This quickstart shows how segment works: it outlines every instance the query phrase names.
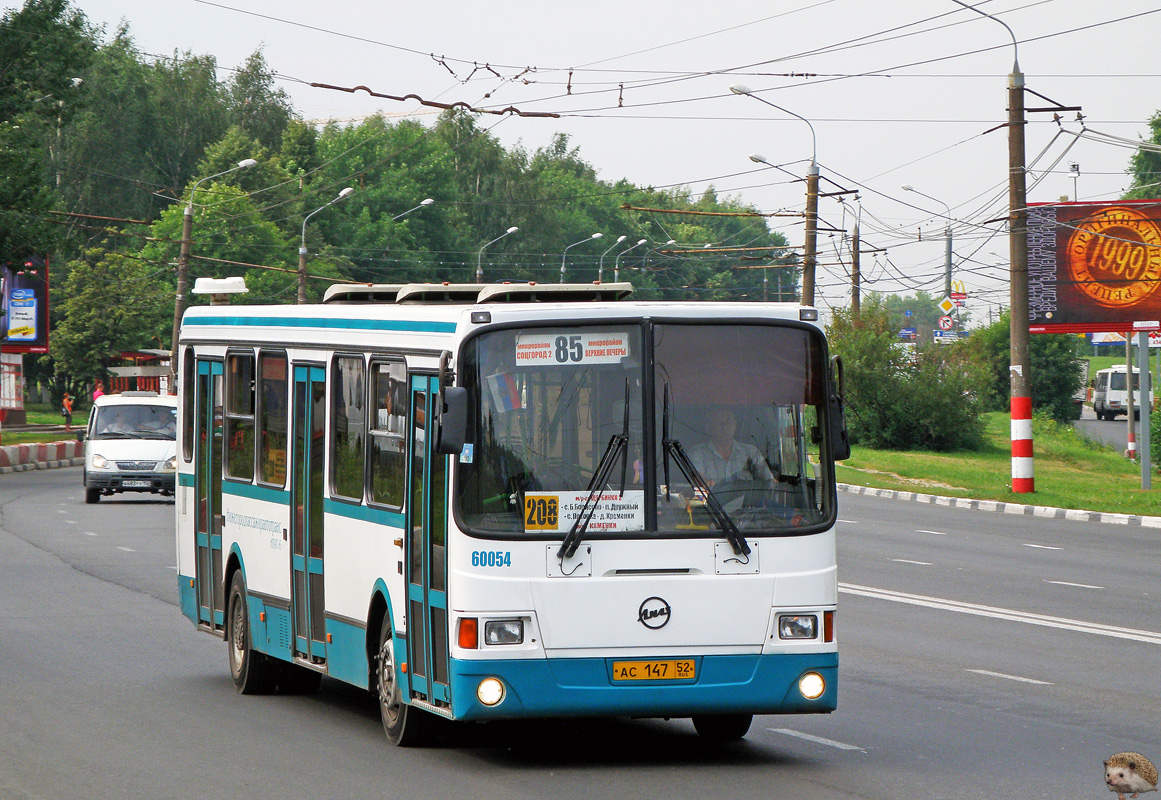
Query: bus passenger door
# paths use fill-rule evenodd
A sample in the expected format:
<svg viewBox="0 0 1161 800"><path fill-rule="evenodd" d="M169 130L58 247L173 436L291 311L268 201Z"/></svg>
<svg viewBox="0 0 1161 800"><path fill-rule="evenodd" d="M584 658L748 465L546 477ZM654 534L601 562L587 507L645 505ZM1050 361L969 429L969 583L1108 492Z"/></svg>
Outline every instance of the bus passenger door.
<svg viewBox="0 0 1161 800"><path fill-rule="evenodd" d="M223 364L219 361L198 360L196 373L195 438L196 550L195 580L199 623L214 629L223 629L225 599L223 582L222 545L223 522L221 505L222 489L223 413Z"/></svg>
<svg viewBox="0 0 1161 800"><path fill-rule="evenodd" d="M291 614L294 621L294 651L296 656L318 663L324 662L326 656L325 633L323 508L325 407L325 371L319 366L295 366L292 415L293 435L291 498L292 512L291 526L292 554Z"/></svg>
<svg viewBox="0 0 1161 800"><path fill-rule="evenodd" d="M450 704L448 607L446 589L446 507L447 457L434 452L435 420L434 406L438 399L438 378L413 375L410 380L411 395L408 446L410 454L409 495L406 514L408 541L406 557L408 568L408 605L407 618L408 668L411 696L431 704L443 706Z"/></svg>

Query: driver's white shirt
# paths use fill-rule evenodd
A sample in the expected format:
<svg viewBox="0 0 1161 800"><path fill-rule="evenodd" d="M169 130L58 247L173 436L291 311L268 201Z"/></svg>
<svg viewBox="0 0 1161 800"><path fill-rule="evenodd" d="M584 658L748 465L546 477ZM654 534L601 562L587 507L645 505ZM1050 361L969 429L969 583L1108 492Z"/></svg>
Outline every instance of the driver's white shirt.
<svg viewBox="0 0 1161 800"><path fill-rule="evenodd" d="M711 485L728 480L773 480L772 472L758 449L752 445L733 441L729 457L723 458L716 450L711 442L705 442L692 448L689 455L694 465L703 478Z"/></svg>

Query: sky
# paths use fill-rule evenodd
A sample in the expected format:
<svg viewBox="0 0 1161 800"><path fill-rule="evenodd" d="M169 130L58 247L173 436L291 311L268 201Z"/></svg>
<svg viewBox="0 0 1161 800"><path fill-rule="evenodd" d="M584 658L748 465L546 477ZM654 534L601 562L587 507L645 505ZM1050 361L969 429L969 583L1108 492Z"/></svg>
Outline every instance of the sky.
<svg viewBox="0 0 1161 800"><path fill-rule="evenodd" d="M1007 304L1008 243L1002 220L1007 212L1007 89L1016 56L1025 76L1028 108L1081 106L1073 111L1028 113L1026 154L1029 202L1116 200L1127 188L1132 143L1149 134L1148 119L1161 108L1161 7L1145 0L972 0L990 19L951 0L724 0L714 3L589 1L584 4L518 1L405 3L289 0L73 0L75 6L110 33L124 20L143 54L165 57L176 51L215 55L223 79L259 47L304 120L356 122L374 113L432 123L440 109L308 85L363 86L381 94L561 116L482 115L479 122L505 144L535 150L562 132L602 179L656 187L686 186L697 195L709 188L768 212L803 212L806 191L801 178L815 152L824 192L846 192L820 200L818 305L849 304L849 232L860 223L864 291L943 294L946 228L951 217L954 275L969 292L969 308L981 318ZM796 244L803 242L802 220L772 216L769 223ZM737 83L752 89L751 97L729 91Z"/></svg>

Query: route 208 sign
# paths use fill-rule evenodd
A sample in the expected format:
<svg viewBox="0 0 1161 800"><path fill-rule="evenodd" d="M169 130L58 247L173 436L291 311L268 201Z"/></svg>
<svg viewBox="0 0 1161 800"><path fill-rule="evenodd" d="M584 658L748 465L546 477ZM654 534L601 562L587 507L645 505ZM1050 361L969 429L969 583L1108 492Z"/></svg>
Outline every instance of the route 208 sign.
<svg viewBox="0 0 1161 800"><path fill-rule="evenodd" d="M630 355L628 332L589 332L581 333L557 332L518 335L515 344L517 366L583 365L619 363L622 359Z"/></svg>

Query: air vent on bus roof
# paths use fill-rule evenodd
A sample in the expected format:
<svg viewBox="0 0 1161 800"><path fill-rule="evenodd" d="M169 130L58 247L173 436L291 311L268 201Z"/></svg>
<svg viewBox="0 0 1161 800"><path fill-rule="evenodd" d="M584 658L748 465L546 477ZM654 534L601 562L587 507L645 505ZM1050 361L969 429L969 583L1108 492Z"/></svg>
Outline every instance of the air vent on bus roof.
<svg viewBox="0 0 1161 800"><path fill-rule="evenodd" d="M336 284L327 289L323 298L323 303L349 304L360 303L394 303L402 284Z"/></svg>
<svg viewBox="0 0 1161 800"><path fill-rule="evenodd" d="M323 303L339 304L391 303L410 304L450 304L613 301L625 298L633 292L633 286L627 282L579 284L543 284L529 283L467 284L439 283L391 284L354 284L334 285L325 292Z"/></svg>

